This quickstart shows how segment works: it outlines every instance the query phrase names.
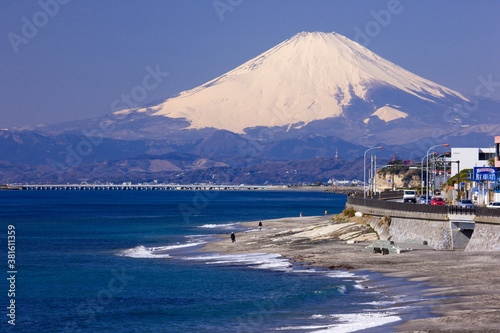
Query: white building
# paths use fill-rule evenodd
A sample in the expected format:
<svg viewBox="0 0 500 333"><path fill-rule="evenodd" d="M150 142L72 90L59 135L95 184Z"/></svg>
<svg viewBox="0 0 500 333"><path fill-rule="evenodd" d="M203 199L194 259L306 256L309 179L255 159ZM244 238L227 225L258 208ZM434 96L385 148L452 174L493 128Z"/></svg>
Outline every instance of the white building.
<svg viewBox="0 0 500 333"><path fill-rule="evenodd" d="M481 167L488 166L488 159L496 157L496 150L493 146L493 148L451 148L451 161L460 161L460 170L469 169L476 167ZM458 171L458 167L457 163L452 163L451 170L451 176L457 175Z"/></svg>

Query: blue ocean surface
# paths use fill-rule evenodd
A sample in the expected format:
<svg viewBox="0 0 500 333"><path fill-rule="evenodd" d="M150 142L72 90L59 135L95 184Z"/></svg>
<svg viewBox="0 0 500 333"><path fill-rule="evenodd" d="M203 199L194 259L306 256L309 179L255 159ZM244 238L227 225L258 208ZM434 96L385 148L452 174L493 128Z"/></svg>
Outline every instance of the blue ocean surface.
<svg viewBox="0 0 500 333"><path fill-rule="evenodd" d="M33 332L277 332L391 332L406 314L415 312L410 305L416 296L390 293L379 288L367 288L365 283L369 277L344 271L331 271L293 267L285 258L269 254L221 255L198 251L203 244L214 239L210 235L241 230L234 223L303 215L307 216L341 212L346 202L345 196L318 192L227 191L0 191L0 216L3 248L7 249L7 233L9 226L15 227L15 297L8 297L9 281L2 279L0 300L3 310L0 331ZM15 326L8 323L9 301L15 299ZM7 251L2 249L4 274L8 278Z"/></svg>

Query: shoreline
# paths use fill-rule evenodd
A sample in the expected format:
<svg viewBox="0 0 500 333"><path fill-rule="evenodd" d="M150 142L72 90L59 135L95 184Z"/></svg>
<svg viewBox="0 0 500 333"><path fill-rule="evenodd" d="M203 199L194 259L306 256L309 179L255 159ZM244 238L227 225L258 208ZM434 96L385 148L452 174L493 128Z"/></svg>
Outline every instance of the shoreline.
<svg viewBox="0 0 500 333"><path fill-rule="evenodd" d="M342 219L332 222L330 216L297 217L268 220L262 220L263 228L260 232L258 226L259 221L239 223L239 227L252 228L252 232L236 232L236 242L232 243L228 234L214 236L222 238L204 245L202 251L224 254L251 253L274 253L289 258L290 262L306 266L330 269L342 269L357 273L365 271L379 273L393 281L392 277L422 286L422 296L426 299L418 306L431 307L434 317L415 319L407 316L406 320L394 328L400 332L498 332L500 328L500 252L477 252L418 250L391 255L370 254L364 248L372 242L362 238L370 238L370 227L362 225L362 218ZM357 227L364 232L357 234L344 226ZM351 245L344 239L338 238L351 234ZM333 228L340 228L337 233L331 232ZM399 287L388 285L388 288Z"/></svg>

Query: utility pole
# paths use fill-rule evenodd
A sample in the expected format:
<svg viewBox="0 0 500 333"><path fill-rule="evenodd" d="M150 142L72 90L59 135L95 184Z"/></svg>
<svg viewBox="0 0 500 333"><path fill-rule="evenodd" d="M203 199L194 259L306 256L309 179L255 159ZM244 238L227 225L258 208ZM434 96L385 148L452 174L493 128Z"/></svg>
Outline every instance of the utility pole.
<svg viewBox="0 0 500 333"><path fill-rule="evenodd" d="M395 176L394 178L395 169L394 171L395 167L393 163L392 172L392 191L396 190L395 189L395 185L394 182Z"/></svg>
<svg viewBox="0 0 500 333"><path fill-rule="evenodd" d="M369 188L369 192L371 197L373 196L373 154L371 154L370 157L370 177L369 184L370 184Z"/></svg>
<svg viewBox="0 0 500 333"><path fill-rule="evenodd" d="M437 161L437 157L438 156L434 155L433 164L433 169L432 167L433 174L432 187L433 194L434 196L436 187L435 189L436 177L437 179L436 174L437 169L436 167Z"/></svg>
<svg viewBox="0 0 500 333"><path fill-rule="evenodd" d="M427 174L427 197L429 194L429 181L429 159L427 159L427 168L426 166ZM428 149L426 156L429 155L430 150L437 147L442 146L447 147L450 145L448 144L442 144L440 145L436 145Z"/></svg>
<svg viewBox="0 0 500 333"><path fill-rule="evenodd" d="M446 155L444 158L444 184L446 184L447 180L447 175L446 164L447 166Z"/></svg>
<svg viewBox="0 0 500 333"><path fill-rule="evenodd" d="M367 149L364 153L364 161L363 166L364 176L363 180L364 192L364 201L366 198L366 153L371 150L374 149L382 149L383 147L381 146L379 147L372 147ZM366 200L365 203L366 205Z"/></svg>

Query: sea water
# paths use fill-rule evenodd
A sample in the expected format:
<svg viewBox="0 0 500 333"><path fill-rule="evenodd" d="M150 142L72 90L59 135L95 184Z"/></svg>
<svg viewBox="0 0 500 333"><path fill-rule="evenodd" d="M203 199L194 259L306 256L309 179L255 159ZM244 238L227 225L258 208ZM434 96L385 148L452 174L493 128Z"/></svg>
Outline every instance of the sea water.
<svg viewBox="0 0 500 333"><path fill-rule="evenodd" d="M38 332L354 332L389 332L410 313L414 313L415 306L409 306L420 296L391 293L384 289L367 287L370 274L356 274L345 271L332 271L294 267L286 258L272 254L222 255L198 251L203 244L213 240L212 234L244 232L236 223L302 215L307 216L341 212L345 204L346 196L319 192L223 191L204 192L190 191L0 191L0 215L2 234L4 273L7 277L7 231L10 225L15 228L16 241L15 245L16 279L14 297L7 298L8 280L2 279L0 300L3 307L1 331ZM15 299L15 326L8 323L9 299Z"/></svg>

